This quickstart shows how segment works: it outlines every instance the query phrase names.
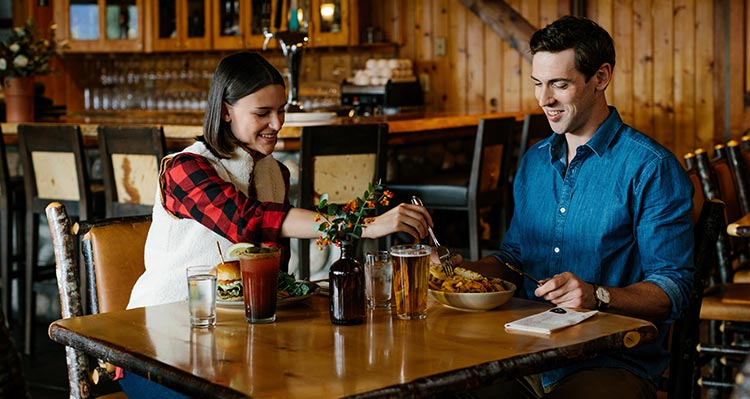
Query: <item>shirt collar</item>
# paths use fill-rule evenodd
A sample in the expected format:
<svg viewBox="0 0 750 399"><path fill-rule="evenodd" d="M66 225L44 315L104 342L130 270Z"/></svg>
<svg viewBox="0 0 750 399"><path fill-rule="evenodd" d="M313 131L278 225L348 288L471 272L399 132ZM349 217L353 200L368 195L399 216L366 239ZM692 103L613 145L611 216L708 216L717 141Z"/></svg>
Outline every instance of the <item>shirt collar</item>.
<svg viewBox="0 0 750 399"><path fill-rule="evenodd" d="M622 120L615 107L609 106L610 114L599 127L594 135L585 145L601 157L607 148L616 136L623 124ZM550 144L550 154L553 159L557 157L567 157L567 143L563 134L555 134L550 142L541 144L540 146Z"/></svg>
<svg viewBox="0 0 750 399"><path fill-rule="evenodd" d="M615 107L609 106L610 111L609 115L602 125L600 125L593 137L585 144L592 149L595 153L601 157L619 131L623 124L622 120Z"/></svg>

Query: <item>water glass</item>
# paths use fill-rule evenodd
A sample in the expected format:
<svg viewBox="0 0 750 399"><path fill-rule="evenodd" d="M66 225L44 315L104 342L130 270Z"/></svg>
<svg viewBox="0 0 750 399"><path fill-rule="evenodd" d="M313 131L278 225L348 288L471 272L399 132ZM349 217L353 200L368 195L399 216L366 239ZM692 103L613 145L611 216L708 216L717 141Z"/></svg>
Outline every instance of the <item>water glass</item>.
<svg viewBox="0 0 750 399"><path fill-rule="evenodd" d="M243 287L246 320L250 323L273 323L276 319L276 310L278 279L280 264L280 250L270 252L256 253L244 253L239 256Z"/></svg>
<svg viewBox="0 0 750 399"><path fill-rule="evenodd" d="M427 302L427 296L430 256L433 250L429 245L401 245L391 247L390 252L393 268L393 291L397 316L402 319L422 319L426 318Z"/></svg>
<svg viewBox="0 0 750 399"><path fill-rule="evenodd" d="M392 267L389 251L379 251L366 253L365 270L366 299L369 308L390 308L391 304L392 282Z"/></svg>
<svg viewBox="0 0 750 399"><path fill-rule="evenodd" d="M190 316L191 326L201 328L214 327L216 323L216 302L217 280L216 270L213 266L201 265L187 267L186 271L188 287L188 301Z"/></svg>

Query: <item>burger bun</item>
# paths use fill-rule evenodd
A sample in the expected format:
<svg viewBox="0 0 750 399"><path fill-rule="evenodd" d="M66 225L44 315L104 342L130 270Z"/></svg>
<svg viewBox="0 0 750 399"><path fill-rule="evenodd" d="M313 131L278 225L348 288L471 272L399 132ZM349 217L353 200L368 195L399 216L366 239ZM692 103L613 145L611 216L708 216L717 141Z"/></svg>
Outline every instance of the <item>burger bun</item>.
<svg viewBox="0 0 750 399"><path fill-rule="evenodd" d="M217 278L218 282L225 281L241 280L240 264L238 260L236 261L228 261L217 264Z"/></svg>

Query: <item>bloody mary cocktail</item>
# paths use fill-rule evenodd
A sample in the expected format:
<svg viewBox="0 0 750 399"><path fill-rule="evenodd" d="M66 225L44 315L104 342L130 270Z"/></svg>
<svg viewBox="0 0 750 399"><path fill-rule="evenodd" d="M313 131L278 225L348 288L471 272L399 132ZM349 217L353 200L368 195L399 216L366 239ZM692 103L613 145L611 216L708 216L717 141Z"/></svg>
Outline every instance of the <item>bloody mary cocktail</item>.
<svg viewBox="0 0 750 399"><path fill-rule="evenodd" d="M276 248L260 248L261 252L251 253L246 251L239 256L243 287L246 319L249 323L270 323L276 320L276 309L278 277L280 266L280 250Z"/></svg>

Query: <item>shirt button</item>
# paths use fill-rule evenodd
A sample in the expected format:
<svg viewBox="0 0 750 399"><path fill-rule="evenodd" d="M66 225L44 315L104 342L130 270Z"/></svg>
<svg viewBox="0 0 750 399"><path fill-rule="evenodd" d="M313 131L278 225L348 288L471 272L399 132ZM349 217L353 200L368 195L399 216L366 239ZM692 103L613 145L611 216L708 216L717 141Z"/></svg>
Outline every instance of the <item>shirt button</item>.
<svg viewBox="0 0 750 399"><path fill-rule="evenodd" d="M560 211L561 213L565 213L566 212L566 208L562 207L561 206Z"/></svg>
<svg viewBox="0 0 750 399"><path fill-rule="evenodd" d="M559 253L560 252L560 248L559 247L555 247L554 250L555 253Z"/></svg>

